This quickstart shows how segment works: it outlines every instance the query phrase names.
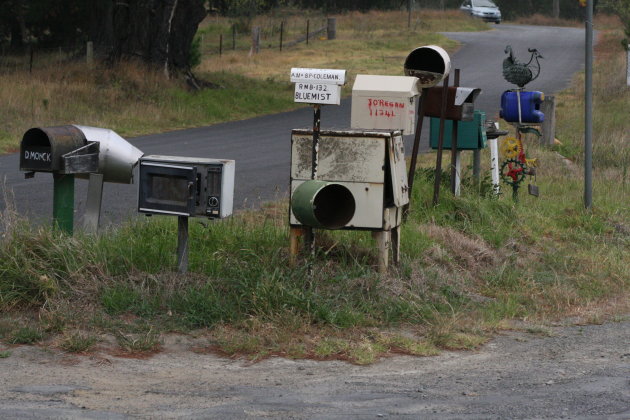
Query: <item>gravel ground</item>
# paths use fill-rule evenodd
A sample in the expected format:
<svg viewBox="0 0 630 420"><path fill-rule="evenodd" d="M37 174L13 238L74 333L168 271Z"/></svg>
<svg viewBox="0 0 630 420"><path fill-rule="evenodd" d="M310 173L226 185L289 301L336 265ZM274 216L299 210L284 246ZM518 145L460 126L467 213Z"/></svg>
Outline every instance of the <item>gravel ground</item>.
<svg viewBox="0 0 630 420"><path fill-rule="evenodd" d="M445 352L438 356L422 358L395 356L369 366L356 366L340 361L322 362L273 358L254 364L191 351L192 339L180 336L167 337L162 353L144 360L115 357L104 352L83 356L70 355L53 350L29 346L12 347L10 356L0 360L0 418L23 419L213 418L220 419L278 418L287 419L374 419L385 418L408 419L429 418L502 419L511 418L630 419L630 320L600 325L548 327L536 334L513 330L500 335L476 352Z"/></svg>

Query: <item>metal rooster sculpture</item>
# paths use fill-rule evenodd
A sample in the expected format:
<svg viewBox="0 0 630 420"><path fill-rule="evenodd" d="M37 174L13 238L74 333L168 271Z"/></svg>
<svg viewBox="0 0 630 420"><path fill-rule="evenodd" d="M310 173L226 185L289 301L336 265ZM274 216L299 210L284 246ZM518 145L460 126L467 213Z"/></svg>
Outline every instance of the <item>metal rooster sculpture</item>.
<svg viewBox="0 0 630 420"><path fill-rule="evenodd" d="M527 49L531 54L530 60L525 64L518 61L514 56L511 45L507 45L504 52L509 56L503 60L503 77L509 82L523 88L524 86L538 77L540 73L540 66L539 59L544 58L536 49ZM535 60L535 64L531 63Z"/></svg>

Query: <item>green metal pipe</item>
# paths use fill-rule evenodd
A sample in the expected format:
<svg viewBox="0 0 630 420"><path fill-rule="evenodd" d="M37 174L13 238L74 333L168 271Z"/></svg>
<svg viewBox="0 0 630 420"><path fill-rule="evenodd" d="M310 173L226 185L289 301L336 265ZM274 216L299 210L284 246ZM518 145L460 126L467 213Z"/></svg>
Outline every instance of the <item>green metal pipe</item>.
<svg viewBox="0 0 630 420"><path fill-rule="evenodd" d="M74 234L73 233L74 193L74 175L65 175L57 173L53 174L54 183L53 206L53 228L56 228L70 235Z"/></svg>
<svg viewBox="0 0 630 420"><path fill-rule="evenodd" d="M291 204L291 208L296 218L304 225L316 228L333 229L338 229L346 226L354 216L356 206L354 197L349 189L340 183L329 182L318 180L311 180L305 182L296 188L292 195Z"/></svg>

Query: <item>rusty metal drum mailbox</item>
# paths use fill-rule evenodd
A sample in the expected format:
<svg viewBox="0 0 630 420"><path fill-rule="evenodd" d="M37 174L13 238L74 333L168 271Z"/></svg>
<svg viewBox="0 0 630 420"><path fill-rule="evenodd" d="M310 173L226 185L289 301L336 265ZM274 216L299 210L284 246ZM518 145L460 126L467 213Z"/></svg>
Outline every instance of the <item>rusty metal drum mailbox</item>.
<svg viewBox="0 0 630 420"><path fill-rule="evenodd" d="M66 173L63 156L67 154L81 148L87 144L86 138L83 132L73 125L66 125L64 126L33 128L29 129L24 135L21 142L20 151L20 170L30 172L53 172Z"/></svg>
<svg viewBox="0 0 630 420"><path fill-rule="evenodd" d="M406 166L402 134L401 130L367 130L321 131L319 141L317 180L311 179L312 157L312 130L296 129L292 133L291 181L291 201L290 222L291 226L309 226L318 228L335 229L389 230L400 225L402 218L402 207L408 203Z"/></svg>
<svg viewBox="0 0 630 420"><path fill-rule="evenodd" d="M378 129L401 130L407 135L415 133L416 117L416 106L419 93L418 86L418 81L417 77L403 76L357 75L352 89L351 127L361 129Z"/></svg>
<svg viewBox="0 0 630 420"><path fill-rule="evenodd" d="M232 214L233 204L235 163L233 160L153 155L149 155L140 159L140 166L138 202L138 211L147 214L159 214L192 217L224 218Z"/></svg>

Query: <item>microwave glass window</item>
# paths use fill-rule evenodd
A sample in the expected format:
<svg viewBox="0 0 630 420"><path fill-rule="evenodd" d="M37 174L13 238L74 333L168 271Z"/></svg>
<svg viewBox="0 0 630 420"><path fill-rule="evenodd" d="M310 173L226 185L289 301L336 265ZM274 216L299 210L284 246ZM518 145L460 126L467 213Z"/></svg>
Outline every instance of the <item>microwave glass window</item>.
<svg viewBox="0 0 630 420"><path fill-rule="evenodd" d="M170 175L165 175L151 174L151 190L149 199L162 202L177 202L186 205L188 198L188 179L185 177L178 177Z"/></svg>

